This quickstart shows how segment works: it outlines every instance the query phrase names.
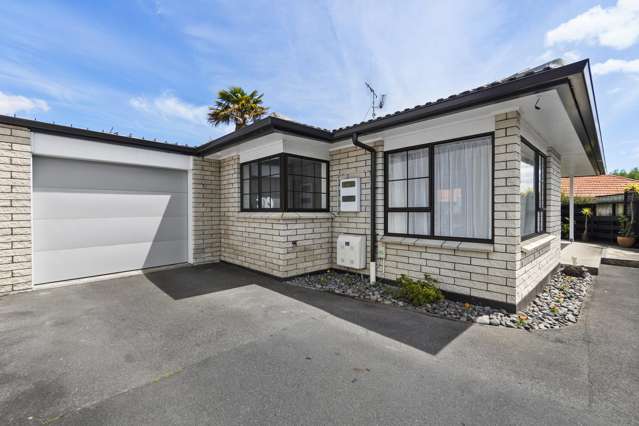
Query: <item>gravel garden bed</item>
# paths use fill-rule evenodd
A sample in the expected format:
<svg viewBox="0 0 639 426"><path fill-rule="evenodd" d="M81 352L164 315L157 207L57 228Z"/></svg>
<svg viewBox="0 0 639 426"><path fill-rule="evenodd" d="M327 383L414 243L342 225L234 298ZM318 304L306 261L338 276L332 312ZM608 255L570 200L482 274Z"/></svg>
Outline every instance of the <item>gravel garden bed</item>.
<svg viewBox="0 0 639 426"><path fill-rule="evenodd" d="M368 276L350 273L330 271L324 273L301 276L287 281L288 284L339 294L363 300L397 306L450 319L475 322L479 324L531 330L557 329L575 323L581 311L582 305L592 285L592 278L588 272L579 270L576 275L584 275L580 277L567 275L562 271L555 272L548 283L527 308L515 314L511 314L502 309L453 301L445 299L441 301L420 306L414 306L397 297L397 287L379 282L373 285L368 282Z"/></svg>

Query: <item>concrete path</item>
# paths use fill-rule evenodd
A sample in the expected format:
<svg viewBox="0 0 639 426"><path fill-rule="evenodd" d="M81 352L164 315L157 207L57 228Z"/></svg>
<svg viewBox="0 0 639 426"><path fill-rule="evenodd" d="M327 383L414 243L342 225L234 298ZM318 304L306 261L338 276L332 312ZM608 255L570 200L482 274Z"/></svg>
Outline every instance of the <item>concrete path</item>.
<svg viewBox="0 0 639 426"><path fill-rule="evenodd" d="M639 249L628 248L624 248L617 246L609 246L604 248L602 256L602 263L613 265L639 268Z"/></svg>
<svg viewBox="0 0 639 426"><path fill-rule="evenodd" d="M227 265L205 265L85 285L40 291L0 298L0 420L2 424L136 424L492 424L637 424L639 417L639 331L639 270L603 265L582 319L574 326L558 331L528 332L444 320L388 306L361 302L335 295L297 288Z"/></svg>
<svg viewBox="0 0 639 426"><path fill-rule="evenodd" d="M574 242L572 243L562 241L562 248L560 258L560 263L563 265L572 265L574 264L586 267L590 272L591 274L596 275L598 272L604 248L601 244L593 243Z"/></svg>

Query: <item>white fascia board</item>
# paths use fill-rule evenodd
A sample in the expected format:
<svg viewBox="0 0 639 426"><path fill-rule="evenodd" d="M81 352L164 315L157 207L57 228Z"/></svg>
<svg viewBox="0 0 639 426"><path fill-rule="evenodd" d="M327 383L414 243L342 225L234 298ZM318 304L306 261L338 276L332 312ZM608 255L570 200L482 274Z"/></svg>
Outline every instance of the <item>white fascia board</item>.
<svg viewBox="0 0 639 426"><path fill-rule="evenodd" d="M521 99L516 99L437 117L388 129L376 133L361 136L360 141L368 144L384 140L384 151L389 150L459 138L484 133L493 132L495 128L495 115L513 111L519 111ZM353 145L349 138L331 145L332 151Z"/></svg>
<svg viewBox="0 0 639 426"><path fill-rule="evenodd" d="M206 156L206 158L213 159L223 159L238 155L240 156L241 162L248 161L281 152L283 148L283 134L277 132L242 142L238 144Z"/></svg>
<svg viewBox="0 0 639 426"><path fill-rule="evenodd" d="M330 144L325 142L276 132L261 137L243 142L237 145L208 156L208 158L220 159L227 158L231 156L239 155L241 163L258 159L282 153L288 153L313 158L329 160L329 153L328 149Z"/></svg>
<svg viewBox="0 0 639 426"><path fill-rule="evenodd" d="M326 142L293 136L286 135L284 141L284 152L301 156L324 160L329 160L329 148L331 144Z"/></svg>
<svg viewBox="0 0 639 426"><path fill-rule="evenodd" d="M114 163L173 169L184 170L190 170L192 166L191 156L177 153L164 152L156 150L113 144L73 137L52 135L51 134L32 132L32 151L33 155Z"/></svg>

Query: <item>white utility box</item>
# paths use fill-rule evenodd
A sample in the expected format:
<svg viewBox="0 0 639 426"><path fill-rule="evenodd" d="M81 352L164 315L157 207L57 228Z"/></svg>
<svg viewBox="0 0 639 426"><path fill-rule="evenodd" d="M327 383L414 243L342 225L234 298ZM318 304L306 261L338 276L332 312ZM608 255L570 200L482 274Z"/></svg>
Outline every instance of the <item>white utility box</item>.
<svg viewBox="0 0 639 426"><path fill-rule="evenodd" d="M339 195L340 202L339 207L342 212L360 212L360 182L359 178L346 178L340 180Z"/></svg>
<svg viewBox="0 0 639 426"><path fill-rule="evenodd" d="M356 235L342 234L338 236L337 245L337 265L356 269L362 269L366 267L366 237L361 235Z"/></svg>

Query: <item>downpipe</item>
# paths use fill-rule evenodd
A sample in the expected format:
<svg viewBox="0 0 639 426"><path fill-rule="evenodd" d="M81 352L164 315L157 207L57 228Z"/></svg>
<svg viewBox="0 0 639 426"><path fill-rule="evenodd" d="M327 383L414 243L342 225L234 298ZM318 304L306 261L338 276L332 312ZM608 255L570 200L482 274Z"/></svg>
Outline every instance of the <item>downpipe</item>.
<svg viewBox="0 0 639 426"><path fill-rule="evenodd" d="M352 142L354 146L361 148L369 152L371 157L371 170L370 174L371 178L370 187L370 236L371 240L370 251L370 265L369 273L370 283L373 284L376 282L376 265L377 249L376 226L376 194L377 172L376 150L372 147L359 141L357 133L352 133Z"/></svg>

